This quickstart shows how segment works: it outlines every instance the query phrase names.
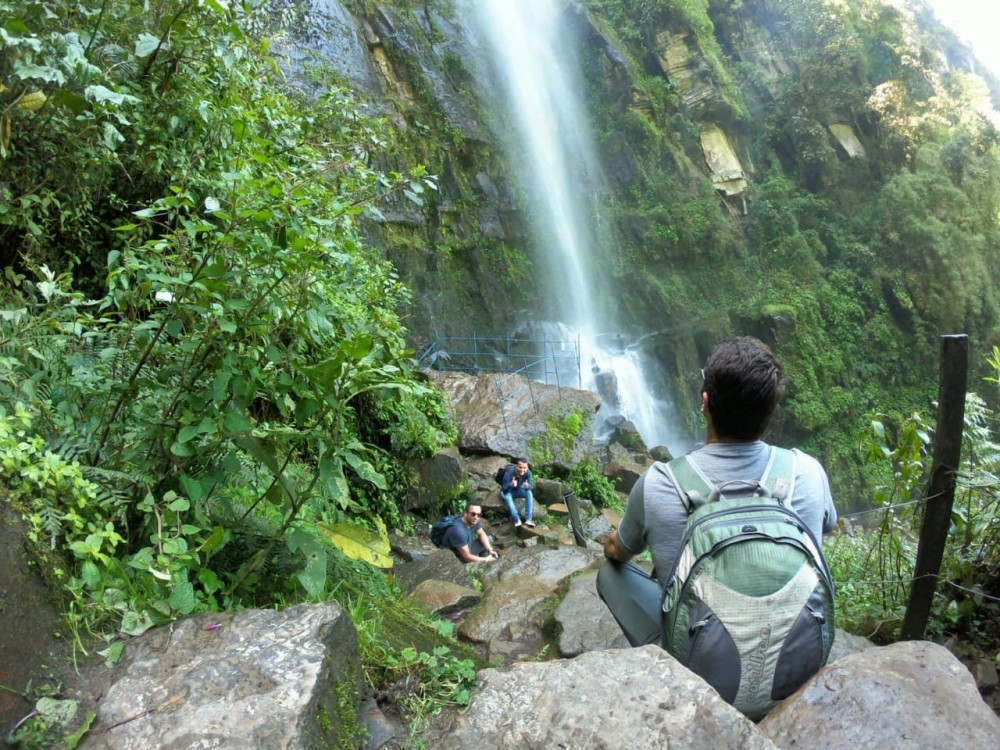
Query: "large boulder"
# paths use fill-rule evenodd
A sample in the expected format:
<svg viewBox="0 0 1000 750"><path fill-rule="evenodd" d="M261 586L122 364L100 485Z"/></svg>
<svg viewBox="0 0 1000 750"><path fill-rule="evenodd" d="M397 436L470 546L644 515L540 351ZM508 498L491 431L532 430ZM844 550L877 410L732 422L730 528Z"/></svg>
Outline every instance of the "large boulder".
<svg viewBox="0 0 1000 750"><path fill-rule="evenodd" d="M910 641L850 654L828 665L760 723L761 729L780 747L801 750L852 750L871 747L946 748L1000 748L1000 719L984 702L968 669L944 647L924 641Z"/></svg>
<svg viewBox="0 0 1000 750"><path fill-rule="evenodd" d="M722 700L716 691L657 646L585 652L573 659L518 663L507 669L488 669L480 672L481 683L467 712L443 714L427 734L429 746L445 748L488 747L497 749L527 747L607 748L612 747L709 749L818 748L840 750L863 748L997 748L1000 720L984 703L968 670L945 648L924 642L908 642L880 648L864 648L827 666L756 726Z"/></svg>
<svg viewBox="0 0 1000 750"><path fill-rule="evenodd" d="M464 587L471 587L472 581L470 572L473 567L460 561L452 550L435 548L432 552L414 558L405 564L394 566L396 582L404 592L413 593L420 583L427 580L445 581Z"/></svg>
<svg viewBox="0 0 1000 750"><path fill-rule="evenodd" d="M573 657L586 652L615 648L630 648L628 642L610 611L600 598L596 588L596 571L588 571L572 578L568 592L556 609L555 619L559 626L559 654L565 657Z"/></svg>
<svg viewBox="0 0 1000 750"><path fill-rule="evenodd" d="M361 684L356 631L348 615L335 602L318 605L298 605L282 611L262 610L201 614L149 632L129 643L118 675L99 704L96 721L80 746L89 750L128 748L250 747L300 750L352 746L356 735Z"/></svg>
<svg viewBox="0 0 1000 750"><path fill-rule="evenodd" d="M443 503L457 496L467 480L466 472L463 460L457 448L452 447L441 450L432 457L425 459L415 459L410 463L420 478L410 493L408 510L438 510L443 507Z"/></svg>
<svg viewBox="0 0 1000 750"><path fill-rule="evenodd" d="M540 448L548 452L547 461L574 465L592 452L592 419L600 405L600 397L589 391L531 382L522 375L509 373L482 375L426 370L427 376L449 395L450 412L458 427L460 448L463 453L487 453L510 456L525 456L534 462L542 457L531 455L531 447ZM582 414L584 418L573 435L553 435L549 423L565 420L576 414Z"/></svg>
<svg viewBox="0 0 1000 750"><path fill-rule="evenodd" d="M468 711L443 716L428 741L428 746L452 750L478 748L684 748L688 750L775 750L775 746L755 725L721 699L719 694L656 645L633 649L587 652L573 659L519 663L508 669L486 669L479 673L483 685L475 691Z"/></svg>

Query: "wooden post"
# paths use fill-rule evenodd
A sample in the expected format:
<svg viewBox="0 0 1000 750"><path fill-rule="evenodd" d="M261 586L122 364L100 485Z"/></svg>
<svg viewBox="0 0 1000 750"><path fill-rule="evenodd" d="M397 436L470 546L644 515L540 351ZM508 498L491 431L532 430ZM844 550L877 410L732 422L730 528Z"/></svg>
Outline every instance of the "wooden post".
<svg viewBox="0 0 1000 750"><path fill-rule="evenodd" d="M902 640L923 639L947 540L956 486L956 476L960 463L968 364L968 337L964 334L942 336L941 344L938 409L930 485L918 546L913 582L900 636Z"/></svg>

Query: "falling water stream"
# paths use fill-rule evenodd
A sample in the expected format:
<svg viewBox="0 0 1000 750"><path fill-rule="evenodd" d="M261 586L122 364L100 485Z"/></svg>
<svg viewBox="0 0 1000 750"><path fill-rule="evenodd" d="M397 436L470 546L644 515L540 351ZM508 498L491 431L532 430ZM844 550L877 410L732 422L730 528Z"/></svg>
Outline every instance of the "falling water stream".
<svg viewBox="0 0 1000 750"><path fill-rule="evenodd" d="M532 324L548 340L580 340L581 385L602 395L605 402L597 421L599 429L604 418L618 413L632 421L648 446L665 445L675 454L689 448L690 438L682 435L670 400L654 395L655 370L650 358L616 332L617 321L605 309L617 295L595 272L591 264L595 243L611 241L600 229L599 198L605 186L581 99L583 88L562 3L557 0L471 0L477 28L484 38L514 126L504 137L512 163L520 165L519 178L537 213L534 230L547 275L557 287L546 291L554 305L548 313L558 322ZM595 299L604 303L598 325Z"/></svg>

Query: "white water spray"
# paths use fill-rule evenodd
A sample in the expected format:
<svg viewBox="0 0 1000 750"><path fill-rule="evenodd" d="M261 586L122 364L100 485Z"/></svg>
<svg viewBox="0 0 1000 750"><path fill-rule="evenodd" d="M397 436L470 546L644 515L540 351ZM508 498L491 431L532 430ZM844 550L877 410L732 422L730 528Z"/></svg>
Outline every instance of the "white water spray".
<svg viewBox="0 0 1000 750"><path fill-rule="evenodd" d="M604 417L619 413L632 421L648 446L665 445L676 454L690 446L676 428L677 420L669 402L653 395L648 379L649 368L641 353L624 345L600 346L617 323L602 319L599 331L592 300L612 300L612 292L596 280L590 264L593 243L599 239L597 196L603 188L603 180L590 136L588 120L580 101L582 91L564 5L556 0L472 0L478 28L487 42L504 95L514 118L514 132L506 133L511 161L521 166L519 177L539 214L535 226L538 246L544 250L550 278L557 281L547 295L557 303L551 314L564 323L535 325L562 340L580 340L581 385L605 397ZM562 383L577 381L576 372L563 378ZM609 384L617 385L613 393L609 392Z"/></svg>

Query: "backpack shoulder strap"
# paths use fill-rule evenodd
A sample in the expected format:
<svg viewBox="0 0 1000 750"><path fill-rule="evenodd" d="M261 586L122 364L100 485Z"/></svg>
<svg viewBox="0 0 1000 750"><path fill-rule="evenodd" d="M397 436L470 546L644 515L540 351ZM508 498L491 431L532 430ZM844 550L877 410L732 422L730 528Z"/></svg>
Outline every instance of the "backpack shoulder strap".
<svg viewBox="0 0 1000 750"><path fill-rule="evenodd" d="M679 495L687 510L689 515L706 503L712 488L709 482L693 463L685 455L670 461L667 465L667 471L677 490Z"/></svg>
<svg viewBox="0 0 1000 750"><path fill-rule="evenodd" d="M778 500L783 504L790 502L794 490L796 455L793 450L772 446L771 453L767 466L759 483L768 490L771 496Z"/></svg>

